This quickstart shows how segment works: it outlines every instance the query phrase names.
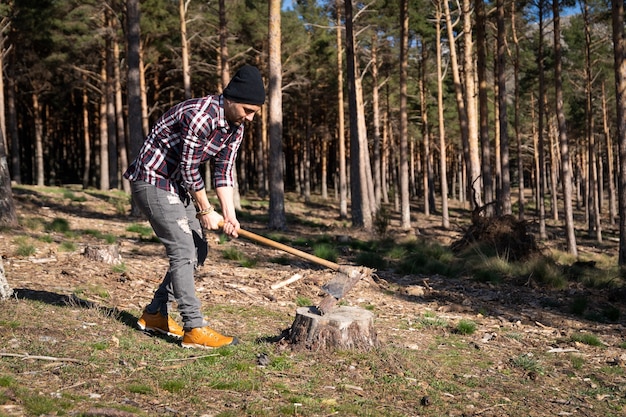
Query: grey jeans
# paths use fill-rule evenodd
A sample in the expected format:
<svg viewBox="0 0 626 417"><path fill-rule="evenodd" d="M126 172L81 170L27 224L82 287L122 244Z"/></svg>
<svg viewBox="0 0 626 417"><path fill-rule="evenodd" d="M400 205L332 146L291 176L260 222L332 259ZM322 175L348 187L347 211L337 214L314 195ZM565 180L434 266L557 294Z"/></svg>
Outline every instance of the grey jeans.
<svg viewBox="0 0 626 417"><path fill-rule="evenodd" d="M147 217L156 235L165 247L169 262L169 268L162 282L156 291L150 304L146 307L146 311L153 314L159 311L167 317L169 304L175 300L182 318L183 326L186 330L206 325L201 310L201 304L195 292L194 272L198 265L202 265L207 256L208 245L203 236L201 225L195 215L195 208L190 198L182 198L143 181L137 181L131 183L132 191L132 196L136 205Z"/></svg>

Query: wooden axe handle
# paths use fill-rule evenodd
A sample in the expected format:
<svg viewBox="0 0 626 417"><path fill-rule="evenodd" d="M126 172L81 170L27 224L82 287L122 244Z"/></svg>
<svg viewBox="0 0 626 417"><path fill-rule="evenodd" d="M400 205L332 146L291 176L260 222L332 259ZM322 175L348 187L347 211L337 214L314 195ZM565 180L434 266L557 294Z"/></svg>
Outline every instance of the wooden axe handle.
<svg viewBox="0 0 626 417"><path fill-rule="evenodd" d="M310 261L319 265L338 271L340 270L340 265L338 264L291 247L264 237L249 231L242 229L240 229L236 232L241 236L276 249L278 249Z"/></svg>

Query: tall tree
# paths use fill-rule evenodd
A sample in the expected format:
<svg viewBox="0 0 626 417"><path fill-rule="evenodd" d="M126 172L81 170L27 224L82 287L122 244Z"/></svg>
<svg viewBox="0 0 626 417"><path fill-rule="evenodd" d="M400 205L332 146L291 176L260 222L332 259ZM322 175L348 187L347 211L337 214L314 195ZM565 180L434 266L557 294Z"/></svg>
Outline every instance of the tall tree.
<svg viewBox="0 0 626 417"><path fill-rule="evenodd" d="M444 117L443 94L443 68L441 38L441 31L442 9L441 4L446 0L435 0L436 43L437 65L437 80L438 98L437 102L438 112L439 136L440 174L441 193L442 205L442 227L447 230L450 226L448 202L447 164L447 159L445 130Z"/></svg>
<svg viewBox="0 0 626 417"><path fill-rule="evenodd" d="M401 0L400 24L401 28L400 51L400 130L399 145L400 149L399 160L400 164L399 168L401 207L401 227L405 230L411 229L410 212L409 177L408 156L408 125L407 102L407 81L409 25L408 0Z"/></svg>
<svg viewBox="0 0 626 417"><path fill-rule="evenodd" d="M449 51L449 56L453 79L455 96L464 158L466 166L467 176L467 183L463 187L471 186L472 197L471 202L479 206L482 205L482 196L481 187L476 184L480 177L479 163L475 158L478 153L470 149L469 134L469 126L466 99L461 78L461 69L457 55L457 51L455 35L455 28L456 22L453 22L449 5L447 1L443 1L443 10L446 23ZM473 77L475 74L467 74L467 77Z"/></svg>
<svg viewBox="0 0 626 417"><path fill-rule="evenodd" d="M127 78L128 124L130 151L130 159L133 160L138 154L144 139L142 113L142 103L140 73L140 0L126 0L126 7L127 29L126 35L127 49Z"/></svg>
<svg viewBox="0 0 626 417"><path fill-rule="evenodd" d="M558 0L553 0L553 4L552 8L553 14L554 53L555 65L554 73L555 81L555 89L556 113L558 128L558 132L561 156L561 179L563 191L564 215L566 234L566 241L568 252L576 257L578 253L575 235L575 231L572 202L572 186L571 165L569 153L569 148L565 115L563 104L562 67L561 33L560 18L560 5Z"/></svg>
<svg viewBox="0 0 626 417"><path fill-rule="evenodd" d="M497 30L497 62L498 106L499 114L498 118L500 142L501 182L500 205L503 214L512 214L510 183L509 146L507 107L506 76L506 56L507 52L506 39L505 11L504 0L496 0L497 15Z"/></svg>
<svg viewBox="0 0 626 417"><path fill-rule="evenodd" d="M338 76L337 91L337 117L338 121L337 125L338 149L338 170L340 218L346 219L348 215L347 169L346 164L346 150L345 129L343 79L343 51L344 51L341 34L343 29L341 22L341 0L336 0L335 5L337 14L336 27L337 57L337 72Z"/></svg>
<svg viewBox="0 0 626 417"><path fill-rule="evenodd" d="M619 180L618 184L619 204L619 229L620 237L618 262L621 267L626 266L626 150L626 37L624 31L624 4L622 0L614 0L611 2L612 28L612 35L614 54L614 63L616 104L617 138L619 150Z"/></svg>
<svg viewBox="0 0 626 417"><path fill-rule="evenodd" d="M359 122L360 116L363 112L359 107L360 80L357 75L354 31L353 10L352 0L345 1L346 51L348 90L348 98L350 118L350 146L351 200L352 204L351 209L353 226L360 227L370 231L372 224L372 216L363 156L365 152L363 145L364 140L361 136L364 132L360 129Z"/></svg>
<svg viewBox="0 0 626 417"><path fill-rule="evenodd" d="M269 183L270 187L269 228L283 230L286 226L286 220L284 202L284 192L283 165L282 134L283 130L282 119L282 76L281 53L281 0L270 0L269 7L269 40L268 44L269 50L269 115L268 119L269 127L270 157Z"/></svg>

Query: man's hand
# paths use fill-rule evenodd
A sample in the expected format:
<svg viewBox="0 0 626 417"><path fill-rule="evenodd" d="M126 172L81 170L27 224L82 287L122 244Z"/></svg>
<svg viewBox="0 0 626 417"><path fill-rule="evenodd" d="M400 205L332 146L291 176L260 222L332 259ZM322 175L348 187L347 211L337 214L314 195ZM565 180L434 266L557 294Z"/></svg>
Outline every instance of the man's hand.
<svg viewBox="0 0 626 417"><path fill-rule="evenodd" d="M224 220L223 225L223 229L224 233L234 238L238 238L238 231L240 228L240 224L237 219L227 219L229 220Z"/></svg>

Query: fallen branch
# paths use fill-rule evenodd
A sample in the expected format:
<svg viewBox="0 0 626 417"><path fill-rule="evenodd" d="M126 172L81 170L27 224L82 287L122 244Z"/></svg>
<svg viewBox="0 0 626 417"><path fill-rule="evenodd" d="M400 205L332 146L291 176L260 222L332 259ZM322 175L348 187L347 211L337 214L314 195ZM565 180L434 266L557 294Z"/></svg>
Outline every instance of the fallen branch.
<svg viewBox="0 0 626 417"><path fill-rule="evenodd" d="M163 362L172 362L187 361L200 359L208 357L210 357L221 356L218 354L206 354L208 355L194 356L193 356L185 358L181 358L167 359L163 360Z"/></svg>
<svg viewBox="0 0 626 417"><path fill-rule="evenodd" d="M271 285L271 289L277 289L290 284L299 280L303 278L304 277L300 274L294 274L293 276L288 279Z"/></svg>
<svg viewBox="0 0 626 417"><path fill-rule="evenodd" d="M0 352L0 357L15 357L20 358L23 360L30 360L28 359L36 360L40 360L62 362L86 363L86 361L72 358L55 357L24 354L18 354L12 353Z"/></svg>

